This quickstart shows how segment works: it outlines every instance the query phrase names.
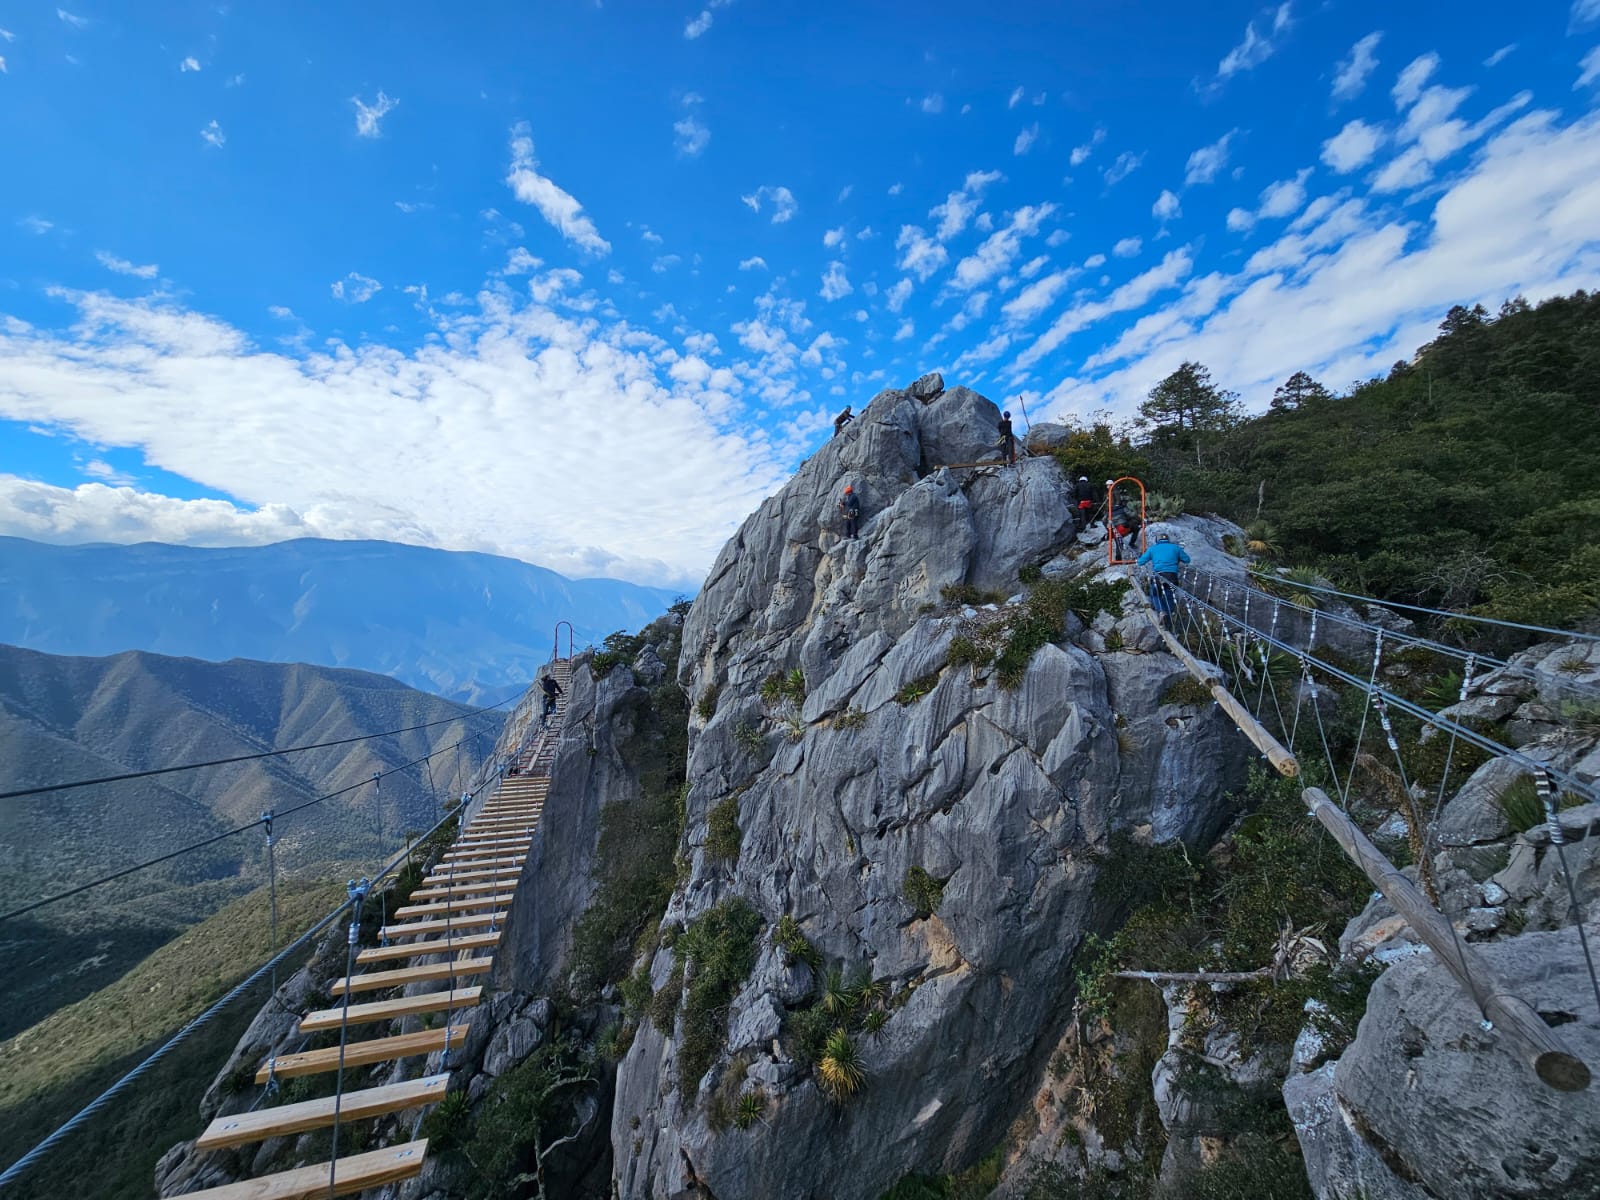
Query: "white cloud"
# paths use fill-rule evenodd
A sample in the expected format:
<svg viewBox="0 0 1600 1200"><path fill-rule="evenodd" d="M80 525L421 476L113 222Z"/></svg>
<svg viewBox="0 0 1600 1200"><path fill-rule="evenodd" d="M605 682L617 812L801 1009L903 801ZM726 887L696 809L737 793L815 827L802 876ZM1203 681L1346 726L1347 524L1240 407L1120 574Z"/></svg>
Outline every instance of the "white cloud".
<svg viewBox="0 0 1600 1200"><path fill-rule="evenodd" d="M410 214L431 210L434 206L429 202L411 202L396 200L394 203L396 208L403 213Z"/></svg>
<svg viewBox="0 0 1600 1200"><path fill-rule="evenodd" d="M1107 261L1106 255L1100 253L1096 253L1087 258L1084 263L1085 269L1093 270L1103 266Z"/></svg>
<svg viewBox="0 0 1600 1200"><path fill-rule="evenodd" d="M68 25L80 30L87 27L90 23L88 19L71 13L62 8L57 8L57 15L59 20Z"/></svg>
<svg viewBox="0 0 1600 1200"><path fill-rule="evenodd" d="M910 278L902 278L885 293L886 302L890 312L899 313L912 292L914 286Z"/></svg>
<svg viewBox="0 0 1600 1200"><path fill-rule="evenodd" d="M1253 20L1247 25L1243 39L1218 63L1217 78L1219 83L1242 71L1252 69L1262 63L1274 53L1276 46L1271 39L1290 25L1291 5L1286 2L1279 6L1273 16L1270 30L1265 34L1257 31L1257 23Z"/></svg>
<svg viewBox="0 0 1600 1200"><path fill-rule="evenodd" d="M707 126L693 113L689 113L674 123L675 145L678 151L685 156L694 157L702 153L709 143L711 135Z"/></svg>
<svg viewBox="0 0 1600 1200"><path fill-rule="evenodd" d="M1003 273L1015 260L1021 249L1023 239L1037 234L1042 224L1057 208L1052 202L1033 206L1026 206L1014 212L1009 223L989 236L972 255L962 259L957 265L951 281L952 286L964 290L971 290Z"/></svg>
<svg viewBox="0 0 1600 1200"><path fill-rule="evenodd" d="M825 248L835 248L843 245L846 239L846 232L843 226L826 230L821 241Z"/></svg>
<svg viewBox="0 0 1600 1200"><path fill-rule="evenodd" d="M1152 206L1152 216L1163 222L1173 219L1181 215L1181 208L1179 199L1172 191L1164 189Z"/></svg>
<svg viewBox="0 0 1600 1200"><path fill-rule="evenodd" d="M297 320L296 314L288 306L274 305L270 305L267 310L269 314L276 318L283 320Z"/></svg>
<svg viewBox="0 0 1600 1200"><path fill-rule="evenodd" d="M1046 255L1039 255L1020 267L1017 273L1022 279L1031 279L1039 273L1050 261Z"/></svg>
<svg viewBox="0 0 1600 1200"><path fill-rule="evenodd" d="M1145 154L1135 154L1131 152L1124 152L1117 157L1114 163L1103 171L1103 177L1108 187L1113 186L1125 178L1140 166Z"/></svg>
<svg viewBox="0 0 1600 1200"><path fill-rule="evenodd" d="M1305 202L1306 190L1305 183L1311 173L1311 168L1304 168L1292 179L1277 181L1267 186L1261 193L1261 205L1257 216L1262 218L1282 218L1297 212Z"/></svg>
<svg viewBox="0 0 1600 1200"><path fill-rule="evenodd" d="M192 56L187 56L180 64L180 73L193 72L198 72L202 70L201 65L197 59Z"/></svg>
<svg viewBox="0 0 1600 1200"><path fill-rule="evenodd" d="M709 30L713 21L713 13L707 8L685 25L684 38L691 40L697 39Z"/></svg>
<svg viewBox="0 0 1600 1200"><path fill-rule="evenodd" d="M1580 62L1581 73L1573 86L1574 91L1590 84L1600 77L1600 46L1596 46L1589 51Z"/></svg>
<svg viewBox="0 0 1600 1200"><path fill-rule="evenodd" d="M0 56L0 74L7 74L9 73L6 67L6 64L4 56Z"/></svg>
<svg viewBox="0 0 1600 1200"><path fill-rule="evenodd" d="M1026 155L1038 139L1040 128L1039 123L1035 122L1029 127L1019 132L1014 142L1013 156L1021 156Z"/></svg>
<svg viewBox="0 0 1600 1200"><path fill-rule="evenodd" d="M81 473L89 477L114 486L129 486L137 482L134 477L117 469L103 459L92 459L82 465Z"/></svg>
<svg viewBox="0 0 1600 1200"><path fill-rule="evenodd" d="M530 125L520 121L512 130L510 145L511 162L506 182L520 202L535 207L549 224L560 232L564 238L592 254L609 254L611 244L600 236L592 220L585 214L579 201L551 180L538 173Z"/></svg>
<svg viewBox="0 0 1600 1200"><path fill-rule="evenodd" d="M17 224L32 234L41 235L54 228L54 223L34 215L30 215L19 220Z"/></svg>
<svg viewBox="0 0 1600 1200"><path fill-rule="evenodd" d="M902 193L904 186L902 182L896 182L887 189L887 194L891 196L896 196Z"/></svg>
<svg viewBox="0 0 1600 1200"><path fill-rule="evenodd" d="M771 223L776 224L785 223L794 217L798 210L798 202L788 187L763 185L754 192L741 197L743 203L756 213L760 214L764 202L771 201Z"/></svg>
<svg viewBox="0 0 1600 1200"><path fill-rule="evenodd" d="M1573 0L1569 17L1569 33L1580 27L1600 20L1600 0Z"/></svg>
<svg viewBox="0 0 1600 1200"><path fill-rule="evenodd" d="M351 271L345 278L334 282L329 289L333 298L352 304L360 304L369 300L383 288L379 281Z"/></svg>
<svg viewBox="0 0 1600 1200"><path fill-rule="evenodd" d="M159 274L159 266L155 264L137 265L128 260L119 258L104 251L96 251L96 258L102 266L113 272L142 279L153 279Z"/></svg>
<svg viewBox="0 0 1600 1200"><path fill-rule="evenodd" d="M1239 132L1236 128L1223 135L1215 142L1191 152L1186 164L1185 185L1209 184L1228 163L1230 140Z"/></svg>
<svg viewBox="0 0 1600 1200"><path fill-rule="evenodd" d="M893 337L893 341L898 342L908 340L915 336L915 326L914 321L908 318L902 321Z"/></svg>
<svg viewBox="0 0 1600 1200"><path fill-rule="evenodd" d="M1321 160L1337 173L1345 174L1365 166L1374 156L1384 140L1383 130L1357 119L1347 123L1339 133L1328 139L1322 145Z"/></svg>
<svg viewBox="0 0 1600 1200"><path fill-rule="evenodd" d="M1055 229L1046 239L1046 245L1052 249L1057 248L1070 239L1071 235L1069 231L1062 229Z"/></svg>
<svg viewBox="0 0 1600 1200"><path fill-rule="evenodd" d="M1112 249L1113 256L1125 258L1135 256L1142 250L1142 239L1138 237L1127 237L1116 242Z"/></svg>
<svg viewBox="0 0 1600 1200"><path fill-rule="evenodd" d="M855 235L857 241L864 241L869 240L876 236L873 226L866 226Z"/></svg>
<svg viewBox="0 0 1600 1200"><path fill-rule="evenodd" d="M847 200L854 190L854 184L847 184L840 191L837 198L837 203L842 203Z"/></svg>
<svg viewBox="0 0 1600 1200"><path fill-rule="evenodd" d="M247 76L243 72L232 75L225 81L225 87L232 89L243 85Z"/></svg>
<svg viewBox="0 0 1600 1200"><path fill-rule="evenodd" d="M1420 95L1423 87L1440 64L1439 56L1435 53L1430 52L1416 58L1401 71L1392 89L1392 95L1398 108L1403 109L1413 103Z"/></svg>
<svg viewBox="0 0 1600 1200"><path fill-rule="evenodd" d="M902 251L897 263L900 269L915 274L919 280L926 280L948 261L948 253L943 245L927 235L920 226L903 225L895 243L896 249Z"/></svg>
<svg viewBox="0 0 1600 1200"><path fill-rule="evenodd" d="M7 42L14 42L15 38L15 34L10 30L0 27L0 38Z"/></svg>
<svg viewBox="0 0 1600 1200"><path fill-rule="evenodd" d="M1490 68L1496 66L1518 48L1518 43L1511 43L1501 47L1483 60L1483 67Z"/></svg>
<svg viewBox="0 0 1600 1200"><path fill-rule="evenodd" d="M653 273L662 274L683 261L682 256L675 254L666 254L655 258L652 262L651 269Z"/></svg>
<svg viewBox="0 0 1600 1200"><path fill-rule="evenodd" d="M1025 95L1025 89L1021 86L1017 86L1010 95L1007 104L1008 109L1014 109L1023 99Z"/></svg>
<svg viewBox="0 0 1600 1200"><path fill-rule="evenodd" d="M226 142L226 137L217 120L213 119L200 131L200 136L206 143L215 148L221 148Z"/></svg>
<svg viewBox="0 0 1600 1200"><path fill-rule="evenodd" d="M1253 211L1237 207L1233 207L1226 216L1226 226L1229 231L1236 232L1243 232L1253 228L1256 222L1256 217Z"/></svg>
<svg viewBox="0 0 1600 1200"><path fill-rule="evenodd" d="M832 302L850 294L854 289L848 280L845 265L841 262L836 260L829 263L826 271L822 277L819 295L826 301Z"/></svg>
<svg viewBox="0 0 1600 1200"><path fill-rule="evenodd" d="M381 136L380 125L382 118L398 106L399 101L389 97L380 89L373 102L369 105L356 96L350 98L356 110L356 132L360 137L375 138Z"/></svg>
<svg viewBox="0 0 1600 1200"><path fill-rule="evenodd" d="M1014 298L1003 305L1001 311L1012 323L1021 324L1030 321L1052 306L1076 272L1068 270L1062 270L1042 277L1021 290Z"/></svg>
<svg viewBox="0 0 1600 1200"><path fill-rule="evenodd" d="M1383 36L1382 31L1367 34L1352 46L1348 55L1339 65L1332 89L1332 96L1335 101L1349 100L1357 96L1364 90L1368 78L1378 63L1375 52Z"/></svg>
<svg viewBox="0 0 1600 1200"><path fill-rule="evenodd" d="M1017 368L1029 367L1057 348L1071 335L1111 315L1143 307L1154 295L1177 284L1191 273L1193 262L1189 247L1168 252L1161 263L1122 285L1104 300L1083 302L1075 305L1060 316L1042 336L1018 356Z"/></svg>
<svg viewBox="0 0 1600 1200"><path fill-rule="evenodd" d="M745 271L755 269L768 270L768 265L763 257L757 256L752 256L742 260L738 264L738 270Z"/></svg>
<svg viewBox="0 0 1600 1200"><path fill-rule="evenodd" d="M1070 164L1075 167L1082 165L1091 155L1095 147L1099 145L1105 138L1106 132L1103 127L1097 127L1089 141L1074 148L1069 155Z"/></svg>
<svg viewBox="0 0 1600 1200"><path fill-rule="evenodd" d="M923 97L920 107L923 113L930 114L937 114L942 112L944 108L944 97L938 93L933 93Z"/></svg>

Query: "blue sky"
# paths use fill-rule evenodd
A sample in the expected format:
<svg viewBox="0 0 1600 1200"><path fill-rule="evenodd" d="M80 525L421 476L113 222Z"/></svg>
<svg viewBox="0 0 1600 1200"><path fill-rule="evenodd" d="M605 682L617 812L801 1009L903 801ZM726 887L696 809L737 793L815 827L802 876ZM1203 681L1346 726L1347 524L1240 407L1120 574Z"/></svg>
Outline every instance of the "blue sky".
<svg viewBox="0 0 1600 1200"><path fill-rule="evenodd" d="M58 541L264 542L294 536L375 537L509 554L569 573L693 585L736 524L826 436L833 412L932 369L1040 418L1126 417L1157 379L1191 357L1257 409L1295 369L1340 388L1412 353L1451 305L1600 287L1600 0L1537 4L1179 3L1031 6L700 3L405 6L378 19L370 5L108 4L0 3L0 532Z"/></svg>

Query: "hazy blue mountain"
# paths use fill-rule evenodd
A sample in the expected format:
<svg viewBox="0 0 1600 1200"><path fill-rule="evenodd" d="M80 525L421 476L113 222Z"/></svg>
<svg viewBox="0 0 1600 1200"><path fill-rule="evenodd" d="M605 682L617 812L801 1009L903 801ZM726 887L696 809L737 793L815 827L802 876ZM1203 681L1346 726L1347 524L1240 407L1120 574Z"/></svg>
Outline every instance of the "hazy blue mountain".
<svg viewBox="0 0 1600 1200"><path fill-rule="evenodd" d="M550 657L556 621L571 620L579 648L620 628L636 629L665 610L677 593L609 579L572 580L547 569L493 555L443 551L387 542L304 539L257 547L199 548L160 544L59 546L0 536L0 641L56 654L101 656L132 649L213 660L243 658L352 668L388 674L414 687L474 703L495 702L526 685L536 667Z"/></svg>

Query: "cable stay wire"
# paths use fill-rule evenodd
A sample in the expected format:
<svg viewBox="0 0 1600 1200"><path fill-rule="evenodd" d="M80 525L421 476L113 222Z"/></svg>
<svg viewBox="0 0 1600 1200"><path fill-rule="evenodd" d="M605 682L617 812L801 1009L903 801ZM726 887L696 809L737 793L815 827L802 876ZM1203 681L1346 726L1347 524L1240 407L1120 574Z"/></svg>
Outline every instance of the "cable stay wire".
<svg viewBox="0 0 1600 1200"><path fill-rule="evenodd" d="M300 936L260 966L203 1012L194 1018L153 1052L42 1141L0 1173L0 1189L12 1183L43 1156L96 1115L200 1029L214 1019L227 1007L350 910L352 901L345 899ZM373 875L372 885L376 886L407 860L410 851L408 847ZM460 808L453 808L422 836L431 836L460 814Z"/></svg>
<svg viewBox="0 0 1600 1200"><path fill-rule="evenodd" d="M266 824L269 819L264 815L252 821L214 836L109 874L89 882L0 914L0 924L7 921L187 854L216 844ZM272 819L278 821L365 786L372 782L374 777L369 776L353 784L272 814ZM426 761L434 755L457 750L468 740L464 738L454 744L380 773L378 777L399 773Z"/></svg>
<svg viewBox="0 0 1600 1200"><path fill-rule="evenodd" d="M101 784L118 783L168 774L276 757L293 753L345 745L427 729L440 725L484 715L494 711L515 697L511 696L494 705L475 709L423 724L318 743L301 745L213 760L1 792L0 801L69 790Z"/></svg>

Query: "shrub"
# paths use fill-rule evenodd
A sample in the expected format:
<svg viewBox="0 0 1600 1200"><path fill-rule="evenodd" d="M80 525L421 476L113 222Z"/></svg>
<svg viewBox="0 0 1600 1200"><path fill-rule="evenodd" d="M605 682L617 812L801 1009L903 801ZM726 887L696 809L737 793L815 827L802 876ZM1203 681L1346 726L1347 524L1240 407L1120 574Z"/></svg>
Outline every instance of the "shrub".
<svg viewBox="0 0 1600 1200"><path fill-rule="evenodd" d="M763 1116L767 1102L767 1096L763 1089L758 1086L742 1094L739 1099L734 1120L735 1125L741 1130L746 1130Z"/></svg>
<svg viewBox="0 0 1600 1200"><path fill-rule="evenodd" d="M1043 576L1041 564L1027 564L1019 568L1018 577L1020 584L1030 586L1039 582Z"/></svg>
<svg viewBox="0 0 1600 1200"><path fill-rule="evenodd" d="M557 1040L538 1047L529 1057L497 1079L482 1103L473 1137L464 1151L473 1168L470 1194L475 1197L510 1195L519 1182L517 1178L536 1157L540 1148L573 1131L579 1125L575 1105L581 1089L594 1081L594 1060L568 1040Z"/></svg>
<svg viewBox="0 0 1600 1200"><path fill-rule="evenodd" d="M835 1022L819 1003L809 1007L788 1012L784 1020L784 1029L790 1040L790 1050L795 1061L805 1066L813 1065L821 1059L829 1035L835 1027Z"/></svg>
<svg viewBox="0 0 1600 1200"><path fill-rule="evenodd" d="M883 1009L877 1009L868 1013L863 1022L863 1029L868 1035L875 1036L884 1028L890 1016L889 1012Z"/></svg>
<svg viewBox="0 0 1600 1200"><path fill-rule="evenodd" d="M654 994L651 986L649 965L646 963L641 965L618 986L623 1003L625 1013L631 1020L636 1020L650 1007Z"/></svg>
<svg viewBox="0 0 1600 1200"><path fill-rule="evenodd" d="M1498 798L1498 804L1511 827L1516 833L1525 833L1546 821L1545 808L1533 778L1528 775L1519 775Z"/></svg>
<svg viewBox="0 0 1600 1200"><path fill-rule="evenodd" d="M979 589L972 585L962 583L941 587L941 597L947 604L978 607L989 604L1002 605L1007 597L996 591Z"/></svg>
<svg viewBox="0 0 1600 1200"><path fill-rule="evenodd" d="M1183 515L1186 503L1182 497L1165 495L1161 493L1150 493L1145 500L1146 515L1152 520L1171 520Z"/></svg>
<svg viewBox="0 0 1600 1200"><path fill-rule="evenodd" d="M595 1042L595 1052L602 1059L611 1063L617 1063L627 1053L637 1032L637 1025L630 1022L614 1022L601 1031L597 1036Z"/></svg>
<svg viewBox="0 0 1600 1200"><path fill-rule="evenodd" d="M980 670L988 666L994 660L995 652L991 647L964 635L958 635L952 639L949 648L948 664L953 667L970 666Z"/></svg>
<svg viewBox="0 0 1600 1200"><path fill-rule="evenodd" d="M906 706L915 702L932 691L939 681L939 672L935 670L917 678L904 685L896 695L894 699L899 705Z"/></svg>
<svg viewBox="0 0 1600 1200"><path fill-rule="evenodd" d="M826 1095L836 1103L844 1103L856 1094L866 1082L866 1074L858 1051L853 1041L845 1031L836 1028L827 1038L822 1056L817 1065L817 1075L819 1084Z"/></svg>
<svg viewBox="0 0 1600 1200"><path fill-rule="evenodd" d="M729 796L712 808L708 815L708 829L705 847L708 856L714 860L736 863L740 854L742 834L738 822L738 794Z"/></svg>
<svg viewBox="0 0 1600 1200"><path fill-rule="evenodd" d="M792 965L802 962L815 970L821 965L821 954L800 929L799 925L791 915L785 914L778 922L774 932L774 943L784 951L786 963Z"/></svg>
<svg viewBox="0 0 1600 1200"><path fill-rule="evenodd" d="M905 898L919 918L930 918L938 909L943 900L943 884L935 879L922 867L914 866L907 871L903 885Z"/></svg>
<svg viewBox="0 0 1600 1200"><path fill-rule="evenodd" d="M673 970L663 987L653 995L648 1010L652 1025L663 1035L670 1037L673 1033L683 988L684 970L681 962L675 962Z"/></svg>
<svg viewBox="0 0 1600 1200"><path fill-rule="evenodd" d="M740 722L735 729L734 736L736 743L751 755L760 758L766 753L766 740L759 729L747 722Z"/></svg>
<svg viewBox="0 0 1600 1200"><path fill-rule="evenodd" d="M1211 690L1190 675L1185 674L1176 679L1165 689L1160 698L1160 704L1165 705L1196 706L1210 703L1213 698Z"/></svg>
<svg viewBox="0 0 1600 1200"><path fill-rule="evenodd" d="M703 690L696 707L697 713L702 720L707 721L711 720L715 713L718 699L720 694L720 686L714 682Z"/></svg>
<svg viewBox="0 0 1600 1200"><path fill-rule="evenodd" d="M449 1091L425 1116L418 1134L428 1140L430 1149L436 1152L457 1149L464 1145L470 1134L473 1122L471 1105L465 1090Z"/></svg>
<svg viewBox="0 0 1600 1200"><path fill-rule="evenodd" d="M686 970L688 987L683 1016L683 1035L679 1051L678 1084L681 1095L691 1095L721 1047L725 1032L728 1004L755 964L755 939L762 923L759 915L743 898L735 897L714 906L689 925L673 946L673 953Z"/></svg>
<svg viewBox="0 0 1600 1200"><path fill-rule="evenodd" d="M866 714L862 710L852 707L839 714L834 720L834 727L839 730L852 731L860 729L866 723Z"/></svg>
<svg viewBox="0 0 1600 1200"><path fill-rule="evenodd" d="M606 636L603 642L603 648L594 655L590 664L591 675L596 680L604 679L617 665L629 663L637 656L645 641L643 635L630 635L623 629Z"/></svg>

